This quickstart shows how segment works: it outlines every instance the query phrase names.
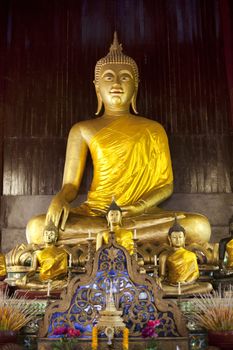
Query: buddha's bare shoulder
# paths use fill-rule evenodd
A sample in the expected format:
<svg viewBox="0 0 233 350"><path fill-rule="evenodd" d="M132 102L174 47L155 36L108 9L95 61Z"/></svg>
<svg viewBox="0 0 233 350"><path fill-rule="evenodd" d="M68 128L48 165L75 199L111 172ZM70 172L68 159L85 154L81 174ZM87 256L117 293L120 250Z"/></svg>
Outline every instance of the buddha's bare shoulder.
<svg viewBox="0 0 233 350"><path fill-rule="evenodd" d="M84 135L88 132L92 131L95 132L95 130L99 128L100 125L99 120L101 118L96 118L94 119L86 120L78 122L71 127L70 131L70 135L76 135L80 133Z"/></svg>
<svg viewBox="0 0 233 350"><path fill-rule="evenodd" d="M92 136L97 132L108 125L108 124L117 119L113 118L111 121L111 118L98 117L98 118L82 121L79 122L73 125L70 131L70 135L76 135L80 132L83 136L87 135ZM161 134L165 132L163 126L158 122L154 120L140 116L132 115L128 115L130 122L131 123L137 127L146 127L155 132L156 133Z"/></svg>
<svg viewBox="0 0 233 350"><path fill-rule="evenodd" d="M76 123L71 127L70 131L80 130L90 127L90 125L93 125L97 122L95 121L99 118L95 119L93 119L80 121Z"/></svg>
<svg viewBox="0 0 233 350"><path fill-rule="evenodd" d="M164 132L164 127L158 122L152 119L145 117L140 116L136 115L138 116L133 116L133 120L134 119L136 123L141 124L145 124L152 128L162 132L163 130Z"/></svg>

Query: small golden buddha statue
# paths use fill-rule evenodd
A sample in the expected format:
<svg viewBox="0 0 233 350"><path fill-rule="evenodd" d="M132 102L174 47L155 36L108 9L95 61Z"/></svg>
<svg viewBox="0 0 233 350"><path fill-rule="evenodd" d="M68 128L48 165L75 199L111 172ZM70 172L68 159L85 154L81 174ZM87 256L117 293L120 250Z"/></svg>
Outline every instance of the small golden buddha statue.
<svg viewBox="0 0 233 350"><path fill-rule="evenodd" d="M0 255L0 281L4 280L4 278L5 278L7 274L6 265L5 257L1 252Z"/></svg>
<svg viewBox="0 0 233 350"><path fill-rule="evenodd" d="M192 252L185 249L185 229L177 223L177 219L175 219L174 225L169 229L168 234L168 238L171 248L170 252L161 253L159 261L159 272L160 280L162 283L162 288L166 295L176 295L180 294L185 295L200 293L204 293L208 292L212 290L212 284L205 282L198 282L199 275L199 271L196 254Z"/></svg>
<svg viewBox="0 0 233 350"><path fill-rule="evenodd" d="M167 233L174 216L173 212L162 210L158 205L170 197L173 191L173 175L167 135L163 127L158 122L130 113L130 106L137 115L136 103L139 81L138 67L133 59L122 52L122 45L118 43L116 33L108 54L97 62L95 69L95 78L94 83L98 101L97 116L101 111L104 104L104 112L102 116L95 119L79 122L73 126L69 134L67 148L62 188L53 198L46 215L42 215L32 218L27 225L26 234L29 243L42 243L44 226L51 220L61 229L59 233L59 243L73 244L86 242L86 238L89 229L95 235L100 232L107 229L105 217L113 193L118 204L121 208L124 219L124 229L129 230L136 228L139 241L143 242L147 241L159 244L167 241ZM177 214L186 231L186 239L188 243L195 242L201 244L209 241L211 231L209 222L206 217L198 214L179 212ZM94 173L92 183L85 202L77 208L71 208L70 203L77 197L86 161L88 150L91 154L94 167Z"/></svg>
<svg viewBox="0 0 233 350"><path fill-rule="evenodd" d="M122 246L129 251L129 252L131 256L134 252L134 247L133 236L132 231L127 230L122 228L122 213L121 208L115 203L114 199L108 209L106 217L110 231L115 233L115 238L117 243ZM108 244L109 237L109 233L108 231L104 231L97 234L97 239L96 248L97 250L104 244L102 243Z"/></svg>
<svg viewBox="0 0 233 350"><path fill-rule="evenodd" d="M30 271L23 277L16 281L15 285L21 288L28 289L43 290L47 290L49 281L50 285L50 289L61 289L65 287L67 283L67 279L66 278L68 270L67 262L68 258L68 254L64 248L55 246L55 244L58 238L58 230L56 226L51 222L44 228L44 248L39 250L35 251L33 255L32 264Z"/></svg>

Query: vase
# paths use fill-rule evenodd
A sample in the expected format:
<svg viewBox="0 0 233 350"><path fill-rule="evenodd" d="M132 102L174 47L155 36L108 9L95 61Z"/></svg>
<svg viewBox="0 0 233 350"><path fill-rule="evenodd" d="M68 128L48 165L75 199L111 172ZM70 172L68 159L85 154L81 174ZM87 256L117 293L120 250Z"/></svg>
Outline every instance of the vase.
<svg viewBox="0 0 233 350"><path fill-rule="evenodd" d="M0 345L8 343L17 343L17 339L18 333L14 331L8 330L0 330Z"/></svg>
<svg viewBox="0 0 233 350"><path fill-rule="evenodd" d="M209 345L215 346L220 348L221 349L225 349L232 350L233 348L233 330L228 330L230 331L208 331L208 339Z"/></svg>

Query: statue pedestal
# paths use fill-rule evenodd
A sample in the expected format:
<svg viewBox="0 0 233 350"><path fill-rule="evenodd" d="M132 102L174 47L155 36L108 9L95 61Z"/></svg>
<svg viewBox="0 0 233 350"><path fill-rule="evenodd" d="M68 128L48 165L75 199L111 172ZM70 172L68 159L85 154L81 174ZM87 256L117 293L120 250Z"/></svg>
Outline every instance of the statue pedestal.
<svg viewBox="0 0 233 350"><path fill-rule="evenodd" d="M60 296L62 292L61 290L54 291L50 291L50 296L48 297L46 291L27 290L21 289L17 289L15 292L15 296L19 298L21 297L25 297L25 299L29 299L44 300L56 300L60 299Z"/></svg>
<svg viewBox="0 0 233 350"><path fill-rule="evenodd" d="M180 349L185 350L189 350L189 343L188 338L184 337L168 337L170 338L164 337L160 338L157 338L158 344L158 349L175 350L179 347ZM129 349L131 350L146 349L149 345L150 340L138 337L139 338L129 338ZM54 347L54 340L40 339L38 341L38 350L52 350ZM91 349L91 340L78 339L77 343L75 345L74 349L84 350ZM106 350L108 347L106 339L98 339L98 350ZM122 350L122 339L114 339L113 348L115 350Z"/></svg>

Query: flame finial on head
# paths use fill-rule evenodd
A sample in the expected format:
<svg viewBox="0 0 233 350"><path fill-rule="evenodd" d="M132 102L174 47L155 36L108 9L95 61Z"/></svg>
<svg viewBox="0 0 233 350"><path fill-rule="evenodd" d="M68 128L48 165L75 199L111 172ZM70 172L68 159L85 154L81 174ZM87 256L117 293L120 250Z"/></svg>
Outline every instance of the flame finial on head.
<svg viewBox="0 0 233 350"><path fill-rule="evenodd" d="M113 42L110 47L110 53L114 53L112 52L116 51L120 53L122 52L122 44L119 44L117 33L115 30L114 35L114 37Z"/></svg>
<svg viewBox="0 0 233 350"><path fill-rule="evenodd" d="M179 224L177 219L177 215L175 213L174 223L170 228L168 232L169 237L173 232L183 232L184 234L186 233L184 227Z"/></svg>
<svg viewBox="0 0 233 350"><path fill-rule="evenodd" d="M110 212L108 211L115 210L122 212L122 209L119 207L115 201L114 195L111 203L107 211L108 214Z"/></svg>
<svg viewBox="0 0 233 350"><path fill-rule="evenodd" d="M97 63L95 69L95 83L98 83L100 76L100 72L103 66L107 64L126 64L130 65L133 71L136 86L138 86L139 79L138 68L136 62L130 57L122 53L122 44L119 44L117 33L115 30L114 35L113 42L110 47L109 52L106 56L97 61Z"/></svg>

